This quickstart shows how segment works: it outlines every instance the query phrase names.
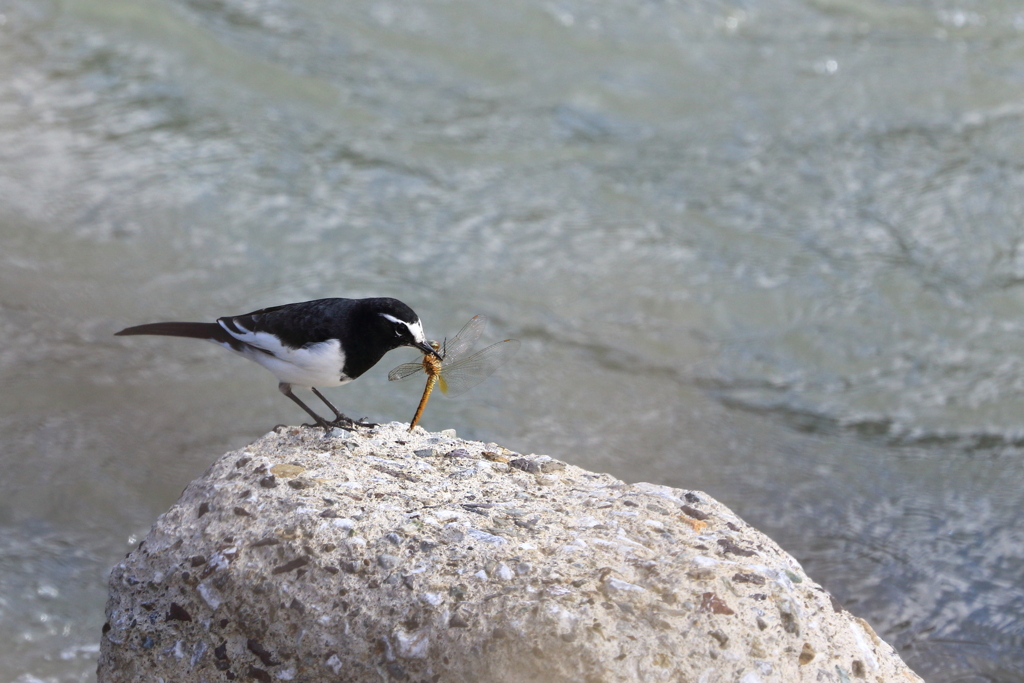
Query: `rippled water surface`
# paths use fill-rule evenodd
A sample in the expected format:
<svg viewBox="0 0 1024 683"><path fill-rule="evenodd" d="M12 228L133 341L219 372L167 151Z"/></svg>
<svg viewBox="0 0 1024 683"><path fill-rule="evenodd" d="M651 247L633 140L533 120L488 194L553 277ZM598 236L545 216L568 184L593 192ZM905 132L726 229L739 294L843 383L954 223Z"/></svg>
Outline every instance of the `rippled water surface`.
<svg viewBox="0 0 1024 683"><path fill-rule="evenodd" d="M870 622L929 683L1024 682L1024 176L1024 9L1012 2L896 0L397 2L291 0L0 0L0 681L83 681L93 679L109 569L215 457L303 414L279 395L270 374L211 345L175 339L111 337L121 327L158 320L202 320L284 302L331 296L397 296L418 310L431 337L451 335L474 313L493 319L486 339L520 338L524 345L514 363L459 401L432 400L423 423L626 477L706 490L777 540L850 609ZM344 410L382 420L411 418L419 387L387 383L386 371L415 354L395 352L355 384L329 392Z"/></svg>

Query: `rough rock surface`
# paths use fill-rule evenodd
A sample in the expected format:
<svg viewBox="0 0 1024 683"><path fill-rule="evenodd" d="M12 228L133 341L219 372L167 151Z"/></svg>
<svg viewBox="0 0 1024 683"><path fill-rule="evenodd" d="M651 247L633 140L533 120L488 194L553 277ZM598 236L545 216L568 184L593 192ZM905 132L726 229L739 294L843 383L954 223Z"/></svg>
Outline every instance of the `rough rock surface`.
<svg viewBox="0 0 1024 683"><path fill-rule="evenodd" d="M452 431L433 434L394 423L359 433L281 427L243 450L226 454L186 490L135 551L112 571L98 673L100 683L138 681L211 682L223 680L517 682L521 681L830 682L836 683L920 681L867 623L844 610L777 545L706 494L641 483L631 485L542 456L515 454L495 445L458 440Z"/></svg>

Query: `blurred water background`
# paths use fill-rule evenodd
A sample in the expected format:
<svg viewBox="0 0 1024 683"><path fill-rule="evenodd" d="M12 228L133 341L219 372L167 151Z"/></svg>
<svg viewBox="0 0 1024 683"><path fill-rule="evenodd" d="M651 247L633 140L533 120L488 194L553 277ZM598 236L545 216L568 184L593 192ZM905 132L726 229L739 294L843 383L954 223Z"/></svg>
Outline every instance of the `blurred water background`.
<svg viewBox="0 0 1024 683"><path fill-rule="evenodd" d="M1024 171L1024 6L997 0L510 0L0 0L0 682L93 680L109 570L188 483L224 452L305 415L279 394L269 373L214 346L189 340L111 337L121 327L159 320L203 320L280 303L330 296L396 296L419 312L431 337L451 335L475 313L493 319L484 341L517 336L524 344L514 363L459 401L432 400L423 424L626 477L708 491L781 543L848 608L869 621L929 683L1024 682ZM387 384L387 369L416 355L396 351L355 384L328 392L344 411L385 421L410 419L420 386Z"/></svg>

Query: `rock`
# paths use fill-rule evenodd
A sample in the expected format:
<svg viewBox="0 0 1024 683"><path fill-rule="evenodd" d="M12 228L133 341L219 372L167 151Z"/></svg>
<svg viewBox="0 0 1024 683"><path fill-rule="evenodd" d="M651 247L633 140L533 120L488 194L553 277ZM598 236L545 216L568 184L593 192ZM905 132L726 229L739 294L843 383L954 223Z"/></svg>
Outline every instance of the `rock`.
<svg viewBox="0 0 1024 683"><path fill-rule="evenodd" d="M631 485L541 456L521 455L502 448L392 423L369 430L324 436L318 429L274 431L240 452L226 454L187 489L134 552L112 571L98 671L99 683L170 680L182 683L225 680L517 682L684 681L756 683L810 681L920 682L866 622L845 611L776 544L705 494L643 483Z"/></svg>

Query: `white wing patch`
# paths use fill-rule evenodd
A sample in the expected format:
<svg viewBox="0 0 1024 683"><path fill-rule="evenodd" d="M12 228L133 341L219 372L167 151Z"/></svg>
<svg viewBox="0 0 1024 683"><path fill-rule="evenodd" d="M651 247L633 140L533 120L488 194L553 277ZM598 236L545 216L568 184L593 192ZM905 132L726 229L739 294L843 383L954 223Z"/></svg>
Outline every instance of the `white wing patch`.
<svg viewBox="0 0 1024 683"><path fill-rule="evenodd" d="M348 382L352 379L342 375L345 359L338 340L330 340L295 349L285 346L272 334L261 332L250 332L235 321L234 326L242 333L233 331L221 323L221 327L233 337L249 345L240 354L264 367L277 377L278 381L301 387L334 387Z"/></svg>
<svg viewBox="0 0 1024 683"><path fill-rule="evenodd" d="M387 313L380 313L381 316L390 321L396 324L404 324L409 330L414 340L418 343L422 343L425 341L425 337L421 321L418 320L412 323L399 319Z"/></svg>

